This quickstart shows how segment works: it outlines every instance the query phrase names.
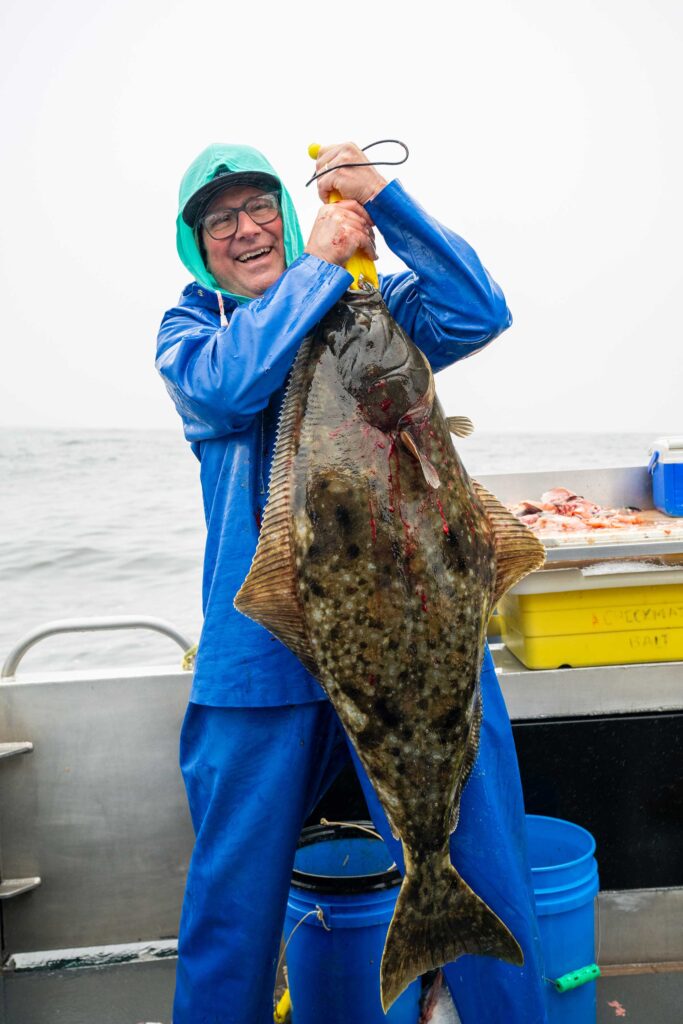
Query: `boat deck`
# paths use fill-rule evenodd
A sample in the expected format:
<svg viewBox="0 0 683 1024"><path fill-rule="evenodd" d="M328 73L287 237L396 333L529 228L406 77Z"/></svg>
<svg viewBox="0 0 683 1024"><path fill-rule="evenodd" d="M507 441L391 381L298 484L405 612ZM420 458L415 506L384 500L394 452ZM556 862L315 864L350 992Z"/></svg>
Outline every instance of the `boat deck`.
<svg viewBox="0 0 683 1024"><path fill-rule="evenodd" d="M137 1024L142 1021L151 1024L170 1024L175 961L168 960L162 963L140 963L12 975L0 977L0 1018L4 1024ZM637 973L608 974L597 982L597 1024L611 1024L623 1018L627 1024L680 1024L683 1001L683 963ZM441 994L429 1024L459 1024L452 1004L446 993Z"/></svg>

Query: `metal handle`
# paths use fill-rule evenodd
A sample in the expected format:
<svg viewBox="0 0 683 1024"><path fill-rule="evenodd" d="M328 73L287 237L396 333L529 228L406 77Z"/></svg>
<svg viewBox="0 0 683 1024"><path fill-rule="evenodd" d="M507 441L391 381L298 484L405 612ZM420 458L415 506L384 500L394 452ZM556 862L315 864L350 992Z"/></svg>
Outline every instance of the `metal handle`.
<svg viewBox="0 0 683 1024"><path fill-rule="evenodd" d="M177 642L185 653L194 645L170 623L163 619L145 616L130 616L122 615L77 619L79 618L56 620L45 624L33 630L21 639L10 652L6 659L0 674L1 679L13 677L20 662L29 649L42 639L62 633L141 628L153 630L166 635Z"/></svg>

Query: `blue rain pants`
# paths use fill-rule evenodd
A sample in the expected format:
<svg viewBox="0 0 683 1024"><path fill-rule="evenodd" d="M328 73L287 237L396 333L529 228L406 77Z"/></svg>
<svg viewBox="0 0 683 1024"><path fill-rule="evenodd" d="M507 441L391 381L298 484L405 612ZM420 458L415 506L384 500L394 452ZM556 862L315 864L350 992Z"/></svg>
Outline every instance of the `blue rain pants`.
<svg viewBox="0 0 683 1024"><path fill-rule="evenodd" d="M280 707L234 708L189 704L181 736L181 762L196 836L182 912L173 1024L271 1024L273 988L294 856L303 822L349 758L345 736L333 709L327 701ZM525 967L517 968L487 957L465 956L445 967L445 977L463 1024L547 1024L543 1000L543 972L524 833L524 815L517 763L508 716L488 650L482 671L483 719L479 756L462 797L460 823L451 840L451 857L460 874L513 931L525 954ZM401 845L394 839L368 778L352 750L354 762L373 820L401 868Z"/></svg>

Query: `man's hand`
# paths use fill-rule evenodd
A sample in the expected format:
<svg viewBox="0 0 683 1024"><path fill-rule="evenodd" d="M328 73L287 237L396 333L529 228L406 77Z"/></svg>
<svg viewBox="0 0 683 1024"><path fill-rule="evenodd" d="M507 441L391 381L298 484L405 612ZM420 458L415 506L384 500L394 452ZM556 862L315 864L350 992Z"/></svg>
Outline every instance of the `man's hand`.
<svg viewBox="0 0 683 1024"><path fill-rule="evenodd" d="M353 199L362 205L374 198L385 186L387 182L368 161L367 156L354 143L348 142L342 144L320 147L316 161L316 174L338 164L359 163L366 165L359 167L340 167L316 180L320 197L323 203L327 203L330 193L335 190L339 192L343 199Z"/></svg>
<svg viewBox="0 0 683 1024"><path fill-rule="evenodd" d="M371 220L364 208L357 201L350 199L323 206L317 214L305 251L330 263L343 266L358 249L373 261L377 259Z"/></svg>

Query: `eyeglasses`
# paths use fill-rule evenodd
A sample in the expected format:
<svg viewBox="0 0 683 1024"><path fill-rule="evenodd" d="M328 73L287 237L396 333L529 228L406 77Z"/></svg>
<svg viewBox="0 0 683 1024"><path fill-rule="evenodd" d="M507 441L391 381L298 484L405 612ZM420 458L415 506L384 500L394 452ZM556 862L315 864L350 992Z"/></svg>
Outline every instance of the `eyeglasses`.
<svg viewBox="0 0 683 1024"><path fill-rule="evenodd" d="M265 225L275 220L280 214L279 193L267 193L261 195L253 196L244 202L241 206L233 208L225 207L208 214L200 220L199 226L203 226L213 240L224 240L235 234L238 224L239 216L242 211L246 212L252 221L258 225Z"/></svg>

